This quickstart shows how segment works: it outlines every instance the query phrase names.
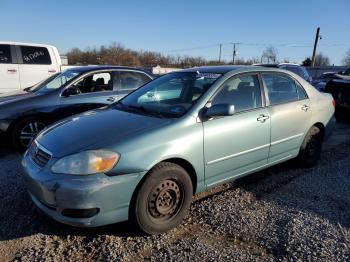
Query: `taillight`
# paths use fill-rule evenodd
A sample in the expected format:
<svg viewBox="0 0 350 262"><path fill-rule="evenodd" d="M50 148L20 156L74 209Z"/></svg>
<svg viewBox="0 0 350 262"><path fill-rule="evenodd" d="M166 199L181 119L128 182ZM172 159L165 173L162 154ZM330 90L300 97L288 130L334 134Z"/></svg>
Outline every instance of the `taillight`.
<svg viewBox="0 0 350 262"><path fill-rule="evenodd" d="M332 103L332 104L335 109L336 105L336 102L333 98Z"/></svg>

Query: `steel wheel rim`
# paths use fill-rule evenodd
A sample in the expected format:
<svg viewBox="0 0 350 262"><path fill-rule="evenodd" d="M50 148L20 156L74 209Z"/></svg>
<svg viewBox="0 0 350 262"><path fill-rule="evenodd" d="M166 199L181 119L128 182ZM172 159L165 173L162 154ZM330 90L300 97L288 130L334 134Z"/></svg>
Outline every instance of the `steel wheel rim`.
<svg viewBox="0 0 350 262"><path fill-rule="evenodd" d="M166 222L170 220L176 216L179 212L183 204L184 197L184 193L183 188L175 179L167 179L162 181L156 186L152 190L149 195L148 202L148 213L150 217L153 221L157 223Z"/></svg>
<svg viewBox="0 0 350 262"><path fill-rule="evenodd" d="M40 122L30 122L23 127L20 132L19 137L21 143L24 147L28 147L36 137L39 133L39 132L43 130L46 126L44 123Z"/></svg>

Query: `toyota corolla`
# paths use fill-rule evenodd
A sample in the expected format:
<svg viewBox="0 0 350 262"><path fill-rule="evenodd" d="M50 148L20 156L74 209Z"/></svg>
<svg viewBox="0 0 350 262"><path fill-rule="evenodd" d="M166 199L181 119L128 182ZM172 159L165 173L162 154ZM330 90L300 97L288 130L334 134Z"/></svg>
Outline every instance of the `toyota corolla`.
<svg viewBox="0 0 350 262"><path fill-rule="evenodd" d="M131 219L144 232L154 234L166 231L177 226L188 212L193 195L214 186L294 158L303 166L311 166L316 164L321 154L322 143L333 124L334 102L331 95L319 92L302 78L291 72L273 68L220 66L192 68L164 75L145 85L119 101L107 107L87 112L61 121L42 131L26 152L23 159L24 175L30 196L35 204L48 215L61 222L75 226L94 227Z"/></svg>

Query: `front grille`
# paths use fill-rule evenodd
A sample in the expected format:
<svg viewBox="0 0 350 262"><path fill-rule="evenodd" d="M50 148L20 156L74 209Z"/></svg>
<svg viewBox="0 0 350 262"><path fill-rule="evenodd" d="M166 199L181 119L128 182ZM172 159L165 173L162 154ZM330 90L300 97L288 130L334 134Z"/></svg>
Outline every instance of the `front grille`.
<svg viewBox="0 0 350 262"><path fill-rule="evenodd" d="M34 142L30 150L30 155L32 160L36 165L40 167L44 167L52 157L50 153L47 152L40 146L35 142Z"/></svg>

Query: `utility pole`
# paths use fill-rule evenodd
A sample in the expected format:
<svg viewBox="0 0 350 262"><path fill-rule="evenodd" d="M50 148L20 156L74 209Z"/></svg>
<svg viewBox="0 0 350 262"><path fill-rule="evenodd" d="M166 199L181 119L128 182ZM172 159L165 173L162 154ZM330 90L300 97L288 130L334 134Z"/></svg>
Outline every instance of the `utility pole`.
<svg viewBox="0 0 350 262"><path fill-rule="evenodd" d="M316 32L316 36L314 44L313 51L311 66L314 67L315 63L316 50L319 37L320 27L318 27Z"/></svg>
<svg viewBox="0 0 350 262"><path fill-rule="evenodd" d="M235 63L236 49L236 43L233 43L234 47L233 48L233 52L232 63L234 64Z"/></svg>
<svg viewBox="0 0 350 262"><path fill-rule="evenodd" d="M221 61L221 57L222 49L222 45L220 42L219 56L219 64Z"/></svg>

